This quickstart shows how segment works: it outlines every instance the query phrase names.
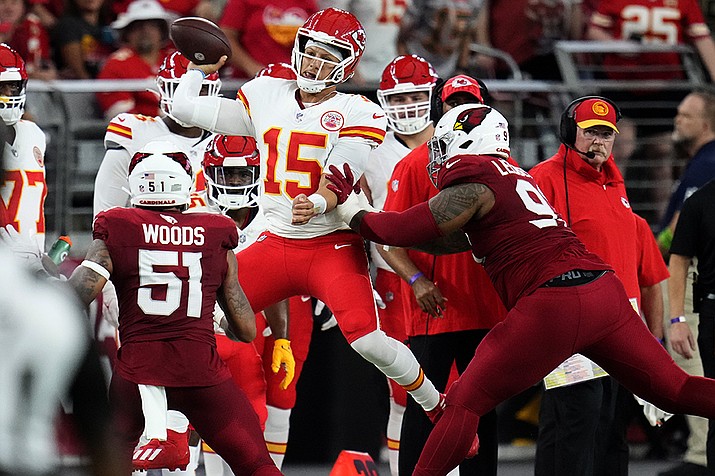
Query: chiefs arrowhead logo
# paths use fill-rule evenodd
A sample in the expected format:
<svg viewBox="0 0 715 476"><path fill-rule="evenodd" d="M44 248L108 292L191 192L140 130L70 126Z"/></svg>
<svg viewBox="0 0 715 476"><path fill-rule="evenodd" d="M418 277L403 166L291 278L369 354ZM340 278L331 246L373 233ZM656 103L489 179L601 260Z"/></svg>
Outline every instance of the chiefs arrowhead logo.
<svg viewBox="0 0 715 476"><path fill-rule="evenodd" d="M458 116L453 126L453 130L457 131L458 130L467 133L471 132L475 128L482 124L487 115L492 109L488 107L479 107L477 108L471 108L464 111Z"/></svg>

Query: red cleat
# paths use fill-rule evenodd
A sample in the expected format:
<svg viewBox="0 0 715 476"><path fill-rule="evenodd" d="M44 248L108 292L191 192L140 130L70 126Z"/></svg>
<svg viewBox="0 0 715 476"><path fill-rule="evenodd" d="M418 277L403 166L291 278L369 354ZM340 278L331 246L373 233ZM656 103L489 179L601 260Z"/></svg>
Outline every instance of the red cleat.
<svg viewBox="0 0 715 476"><path fill-rule="evenodd" d="M445 394L440 393L439 402L435 408L425 412L433 424L436 425L439 420L444 412L446 405L446 398ZM478 435L475 434L474 440L472 442L466 457L468 459L475 457L477 455L479 448L479 440Z"/></svg>
<svg viewBox="0 0 715 476"><path fill-rule="evenodd" d="M171 430L167 430L167 440L163 441L156 439L152 439L146 444L136 449L133 455L132 463L135 470L163 469L164 468L171 470L185 470L190 460L188 441L188 431L184 433L178 433Z"/></svg>
<svg viewBox="0 0 715 476"><path fill-rule="evenodd" d="M440 392L439 397L439 401L435 408L426 412L427 415L432 423L436 425L443 413L446 406L446 395Z"/></svg>

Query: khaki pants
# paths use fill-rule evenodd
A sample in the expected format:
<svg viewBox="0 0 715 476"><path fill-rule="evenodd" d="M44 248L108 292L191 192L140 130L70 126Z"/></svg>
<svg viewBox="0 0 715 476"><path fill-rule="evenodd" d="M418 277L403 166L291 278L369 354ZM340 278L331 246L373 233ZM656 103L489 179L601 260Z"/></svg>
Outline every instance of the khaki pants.
<svg viewBox="0 0 715 476"><path fill-rule="evenodd" d="M706 449L708 423L707 419L688 415L686 419L690 429L690 433L687 444L688 447L683 459L684 461L703 466L707 466ZM695 268L691 267L688 273L685 300L685 313L689 327L696 341L698 334L699 315L692 312L692 278ZM695 352L693 359L685 359L671 349L669 340L666 338L668 351L679 366L690 375L703 376L703 367L699 352ZM665 318L664 327L667 331L670 325L667 284L663 283L663 292L665 300Z"/></svg>

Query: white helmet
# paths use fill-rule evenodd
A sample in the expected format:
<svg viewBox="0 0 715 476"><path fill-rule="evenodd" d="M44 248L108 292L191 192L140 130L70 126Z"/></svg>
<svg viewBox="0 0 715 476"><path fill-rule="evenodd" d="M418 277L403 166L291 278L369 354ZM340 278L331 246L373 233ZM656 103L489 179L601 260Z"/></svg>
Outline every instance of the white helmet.
<svg viewBox="0 0 715 476"><path fill-rule="evenodd" d="M130 201L133 206L150 207L163 207L188 206L193 185L193 171L187 155L172 143L164 140L150 141L133 156L129 166L129 177Z"/></svg>
<svg viewBox="0 0 715 476"><path fill-rule="evenodd" d="M439 121L435 130L434 137L428 141L428 147L430 159L427 168L434 186L438 187L438 174L443 164L452 157L459 155L494 155L505 159L510 156L508 123L504 116L495 109L482 104L464 104L448 111Z"/></svg>
<svg viewBox="0 0 715 476"><path fill-rule="evenodd" d="M383 71L377 96L381 106L386 113L389 126L399 133L407 135L417 134L427 128L430 123L430 114L431 96L437 81L438 77L430 63L415 54L407 56L399 56L392 60ZM392 95L422 92L428 93L425 101L406 104L400 104L392 105L389 99Z"/></svg>

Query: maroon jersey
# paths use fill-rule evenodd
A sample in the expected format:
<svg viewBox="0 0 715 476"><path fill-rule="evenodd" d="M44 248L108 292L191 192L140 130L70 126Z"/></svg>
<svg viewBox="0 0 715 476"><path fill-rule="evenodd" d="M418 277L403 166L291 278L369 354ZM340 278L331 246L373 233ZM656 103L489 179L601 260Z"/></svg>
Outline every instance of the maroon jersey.
<svg viewBox="0 0 715 476"><path fill-rule="evenodd" d="M488 186L495 195L495 205L482 219L474 217L463 228L470 240L475 258L482 263L507 308L511 309L520 297L528 294L552 278L572 269L591 270L611 269L598 256L587 251L585 247L548 202L530 175L522 169L494 156L461 155L450 158L440 171L439 182L442 189L460 183L479 183Z"/></svg>
<svg viewBox="0 0 715 476"><path fill-rule="evenodd" d="M125 378L135 383L169 386L197 386L214 385L231 377L216 351L212 318L217 290L223 283L227 269L226 250L232 250L238 243L237 229L231 219L219 214L154 211L135 208L113 208L98 214L94 221L93 237L105 241L113 263L112 280L116 287L119 301L120 341L116 370Z"/></svg>

